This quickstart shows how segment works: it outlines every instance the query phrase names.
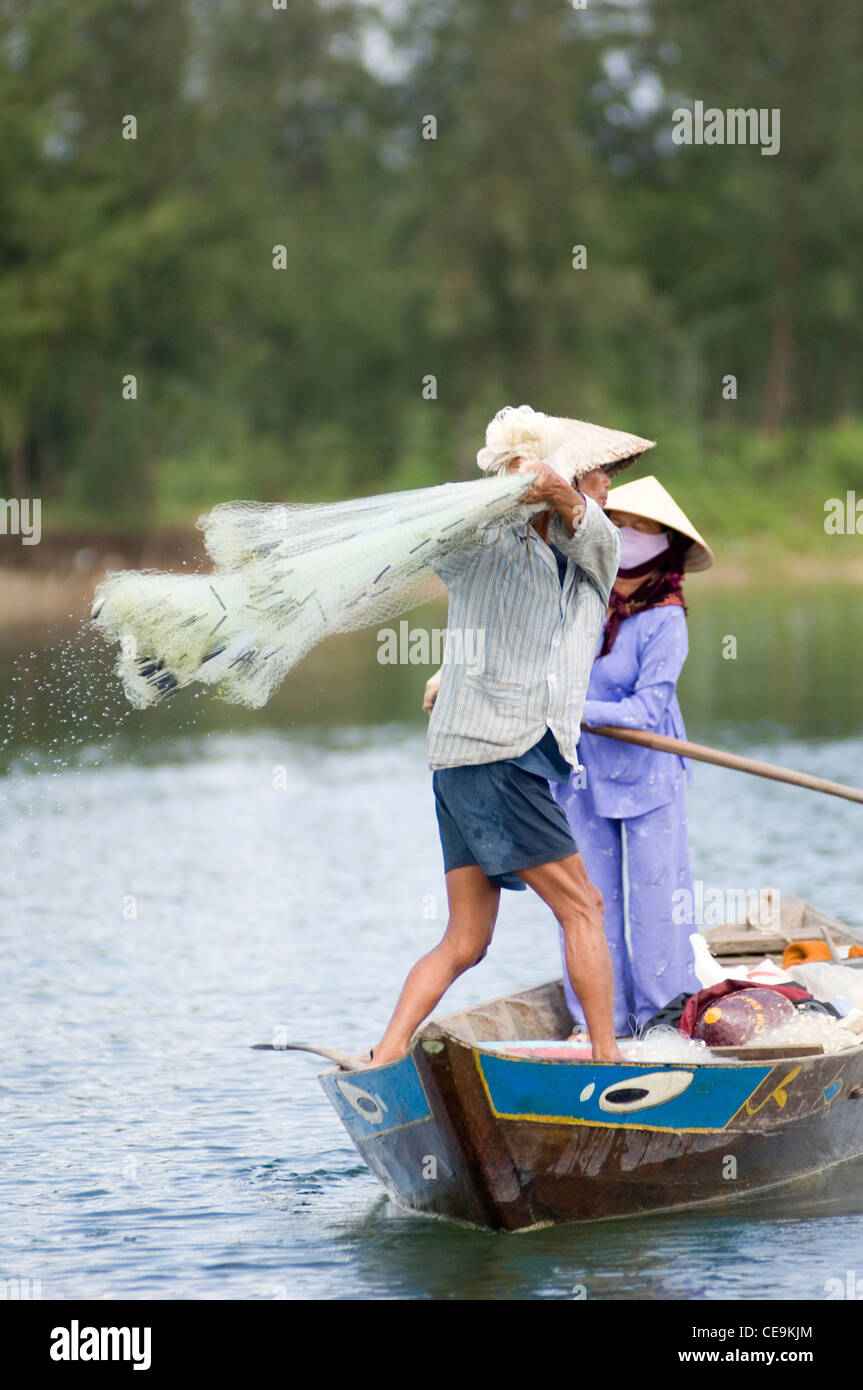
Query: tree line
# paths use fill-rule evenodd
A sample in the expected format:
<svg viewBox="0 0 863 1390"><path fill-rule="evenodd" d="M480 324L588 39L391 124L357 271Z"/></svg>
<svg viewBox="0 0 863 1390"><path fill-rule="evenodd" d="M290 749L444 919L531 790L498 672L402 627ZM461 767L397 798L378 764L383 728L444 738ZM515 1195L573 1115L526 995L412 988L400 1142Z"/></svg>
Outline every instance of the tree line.
<svg viewBox="0 0 863 1390"><path fill-rule="evenodd" d="M857 0L790 0L769 7L729 0L720 8L679 0L470 0L408 0L383 6L313 0L3 0L0 4L0 480L6 496L54 498L55 515L150 522L228 497L334 497L468 476L487 419L502 403L528 403L657 437L671 478L684 490L712 486L721 523L729 489L806 479L818 464L828 485L863 483L860 373L863 83L863 12ZM673 112L698 101L706 108L779 111L780 148L766 155L754 144L676 144Z"/></svg>

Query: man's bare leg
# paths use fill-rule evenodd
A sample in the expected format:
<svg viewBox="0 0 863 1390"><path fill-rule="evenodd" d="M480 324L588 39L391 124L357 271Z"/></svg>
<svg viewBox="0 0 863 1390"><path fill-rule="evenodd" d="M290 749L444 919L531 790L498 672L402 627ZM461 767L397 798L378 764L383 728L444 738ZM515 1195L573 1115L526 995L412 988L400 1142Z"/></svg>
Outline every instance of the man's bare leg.
<svg viewBox="0 0 863 1390"><path fill-rule="evenodd" d="M413 967L406 980L394 1012L383 1036L372 1052L372 1065L376 1066L396 1060L407 1052L414 1033L436 1006L446 991L458 976L482 959L491 941L499 907L500 891L476 865L449 871L446 876L449 911L449 920L443 939Z"/></svg>
<svg viewBox="0 0 863 1390"><path fill-rule="evenodd" d="M622 1060L616 1041L613 1023L613 969L605 935L601 894L588 877L581 854L577 854L558 861L519 871L519 875L551 909L563 930L567 968L572 986L583 1009L595 1060Z"/></svg>

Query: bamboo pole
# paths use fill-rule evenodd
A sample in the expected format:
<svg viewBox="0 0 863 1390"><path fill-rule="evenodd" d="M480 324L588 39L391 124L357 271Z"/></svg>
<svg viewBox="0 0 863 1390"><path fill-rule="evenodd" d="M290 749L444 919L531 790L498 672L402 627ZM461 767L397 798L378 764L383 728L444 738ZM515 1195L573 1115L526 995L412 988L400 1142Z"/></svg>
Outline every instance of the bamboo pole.
<svg viewBox="0 0 863 1390"><path fill-rule="evenodd" d="M632 730L609 726L591 727L583 723L582 728L587 732L716 765L832 795L863 804L863 790L837 783L824 779L690 742L641 730Z"/></svg>

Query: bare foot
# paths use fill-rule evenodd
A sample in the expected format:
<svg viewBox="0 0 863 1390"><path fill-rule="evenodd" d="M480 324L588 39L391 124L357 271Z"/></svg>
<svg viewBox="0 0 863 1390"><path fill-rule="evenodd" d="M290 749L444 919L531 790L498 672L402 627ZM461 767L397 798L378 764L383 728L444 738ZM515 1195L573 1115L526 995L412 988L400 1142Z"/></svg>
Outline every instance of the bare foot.
<svg viewBox="0 0 863 1390"><path fill-rule="evenodd" d="M599 1061L622 1061L626 1060L615 1043L613 1046L601 1047L595 1043L592 1048L592 1060Z"/></svg>
<svg viewBox="0 0 863 1390"><path fill-rule="evenodd" d="M407 1049L401 1051L390 1049L385 1049L379 1045L370 1050L369 1059L365 1066L371 1068L375 1068L386 1065L399 1060L406 1055Z"/></svg>

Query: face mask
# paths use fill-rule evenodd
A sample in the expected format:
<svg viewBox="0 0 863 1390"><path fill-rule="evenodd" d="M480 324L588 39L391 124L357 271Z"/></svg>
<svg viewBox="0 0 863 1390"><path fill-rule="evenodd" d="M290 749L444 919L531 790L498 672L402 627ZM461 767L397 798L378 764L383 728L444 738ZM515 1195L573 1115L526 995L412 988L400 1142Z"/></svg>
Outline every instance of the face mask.
<svg viewBox="0 0 863 1390"><path fill-rule="evenodd" d="M636 568L666 551L670 544L666 533L651 534L638 531L630 527L620 527L621 547L620 569L625 570Z"/></svg>

